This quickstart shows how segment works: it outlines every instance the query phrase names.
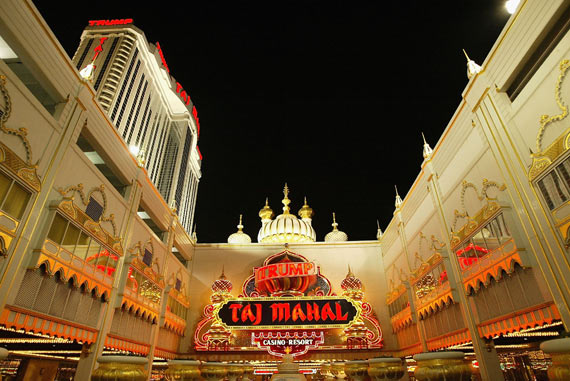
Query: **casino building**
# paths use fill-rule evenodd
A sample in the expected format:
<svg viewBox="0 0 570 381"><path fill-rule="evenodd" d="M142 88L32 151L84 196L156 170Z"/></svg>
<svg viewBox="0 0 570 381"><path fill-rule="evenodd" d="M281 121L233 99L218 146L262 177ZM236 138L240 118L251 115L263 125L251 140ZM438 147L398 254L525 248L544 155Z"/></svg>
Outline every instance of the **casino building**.
<svg viewBox="0 0 570 381"><path fill-rule="evenodd" d="M259 226L238 226L225 243L199 243L191 231L201 163L198 115L187 90L171 76L160 44L150 44L132 19L88 21L75 57L69 58L31 1L0 1L0 343L0 371L5 376L36 380L89 379L95 373L106 379L117 362L146 378L177 377L200 366L203 378L234 379L244 372L260 380L276 371L275 363L292 355L302 371L316 379L369 377L381 379L381 361L392 361L392 379L425 379L426 357L438 358L442 368L458 373L471 372L483 380L533 379L567 366L567 342L539 344L557 338L570 329L570 163L568 116L570 52L570 3L562 0L522 0L481 66L467 58L467 83L460 102L438 142L424 142L417 152L425 158L411 188L403 198L396 193L392 222L367 241L350 241L333 215L331 232L316 232L311 223L314 214L306 199L285 184L282 201L260 199ZM466 361L442 358L441 350L464 352Z"/></svg>

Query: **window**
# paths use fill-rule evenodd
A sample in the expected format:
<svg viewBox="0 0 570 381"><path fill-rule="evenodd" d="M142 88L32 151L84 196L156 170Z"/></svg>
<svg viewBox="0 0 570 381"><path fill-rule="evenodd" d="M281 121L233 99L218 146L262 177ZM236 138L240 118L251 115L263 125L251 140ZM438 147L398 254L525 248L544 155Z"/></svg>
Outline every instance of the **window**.
<svg viewBox="0 0 570 381"><path fill-rule="evenodd" d="M14 180L0 172L0 210L17 220L21 219L24 213L30 197L30 192L29 192Z"/></svg>
<svg viewBox="0 0 570 381"><path fill-rule="evenodd" d="M537 185L544 198L544 199L550 210L552 210L563 204L570 199L570 156L557 166L549 173L537 183Z"/></svg>
<svg viewBox="0 0 570 381"><path fill-rule="evenodd" d="M59 246L60 250L58 254L62 259L71 260L72 256L80 259L90 266L85 270L89 273L89 269L101 271L112 277L116 269L119 257L115 254L107 247L92 237L73 223L58 213L56 213L49 230L47 238L55 244Z"/></svg>
<svg viewBox="0 0 570 381"><path fill-rule="evenodd" d="M508 241L512 239L511 235L505 222L503 214L500 213L481 228L467 240L456 248L456 256L463 271L478 261L479 259L503 246Z"/></svg>

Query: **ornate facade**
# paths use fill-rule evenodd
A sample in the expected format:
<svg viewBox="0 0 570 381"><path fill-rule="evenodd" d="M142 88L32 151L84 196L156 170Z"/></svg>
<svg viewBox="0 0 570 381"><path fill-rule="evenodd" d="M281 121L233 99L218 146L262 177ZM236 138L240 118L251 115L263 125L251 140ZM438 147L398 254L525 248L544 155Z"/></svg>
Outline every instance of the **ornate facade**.
<svg viewBox="0 0 570 381"><path fill-rule="evenodd" d="M384 357L407 358L414 370L412 355L444 349L463 350L483 380L498 380L523 368L539 373L551 365L551 357L539 349L538 344L570 328L570 237L570 132L568 125L570 38L568 31L570 7L567 1L523 0L481 66L468 59L468 81L459 105L439 141L432 146L424 141L423 163L412 188L403 198L397 193L393 220L370 241L349 241L333 215L332 232L315 232L312 225L313 209L285 186L282 213L275 217L268 200L259 212L260 226L255 244L241 222L226 243L197 243L190 233L194 208L179 193L193 198L199 177L198 120L189 96L169 74L159 46L150 46L131 20L94 20L86 30L75 58L68 58L31 2L6 0L0 5L0 341L10 352L10 361L1 362L3 371L32 375L39 364L51 374L69 375L81 381L110 367L111 357L98 362L100 355L123 354L139 358L132 364L138 372L159 375L167 369L166 360L177 360L168 371L198 365L191 360L252 363L257 374L271 374L276 356L295 357L304 372L317 371L324 377L360 374L358 362L343 367L338 361ZM178 142L168 165L128 149L133 140L153 151L162 143L149 140L152 135ZM214 379L222 374L217 364L204 365L203 376ZM416 358L422 374L422 362L433 361L424 355ZM380 374L380 360L369 363ZM184 178L170 188L167 180ZM193 172L192 185L182 175Z"/></svg>

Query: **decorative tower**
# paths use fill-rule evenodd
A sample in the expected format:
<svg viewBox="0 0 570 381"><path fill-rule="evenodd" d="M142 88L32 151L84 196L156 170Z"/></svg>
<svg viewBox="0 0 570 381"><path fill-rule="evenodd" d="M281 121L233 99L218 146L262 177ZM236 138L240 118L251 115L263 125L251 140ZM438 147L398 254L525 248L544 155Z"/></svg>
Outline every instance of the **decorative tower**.
<svg viewBox="0 0 570 381"><path fill-rule="evenodd" d="M358 318L351 325L344 329L344 333L347 339L347 347L350 349L366 349L368 346L368 341L367 337L369 331L362 318ZM362 306L363 292L362 290L363 286L361 281L353 274L349 266L347 275L341 283L341 288L344 290L342 295L351 299L358 304L360 309Z"/></svg>
<svg viewBox="0 0 570 381"><path fill-rule="evenodd" d="M218 322L214 322L210 327L206 333L207 341L209 350L227 350L230 343L231 332L227 330ZM233 287L232 283L225 277L224 271L222 268L222 273L218 279L214 281L211 287L213 293L210 298L214 307L225 301L227 299L233 297L230 293Z"/></svg>

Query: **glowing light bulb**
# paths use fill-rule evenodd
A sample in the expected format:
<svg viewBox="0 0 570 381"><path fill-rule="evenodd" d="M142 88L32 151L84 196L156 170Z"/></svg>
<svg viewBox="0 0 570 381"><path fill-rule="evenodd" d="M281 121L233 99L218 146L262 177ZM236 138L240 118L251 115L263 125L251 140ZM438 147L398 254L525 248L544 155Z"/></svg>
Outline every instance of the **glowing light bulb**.
<svg viewBox="0 0 570 381"><path fill-rule="evenodd" d="M516 10L519 4L520 4L520 0L509 0L505 2L505 7L509 13L509 14L513 14Z"/></svg>
<svg viewBox="0 0 570 381"><path fill-rule="evenodd" d="M129 145L129 151L135 156L139 155L140 149L138 146L134 145Z"/></svg>

